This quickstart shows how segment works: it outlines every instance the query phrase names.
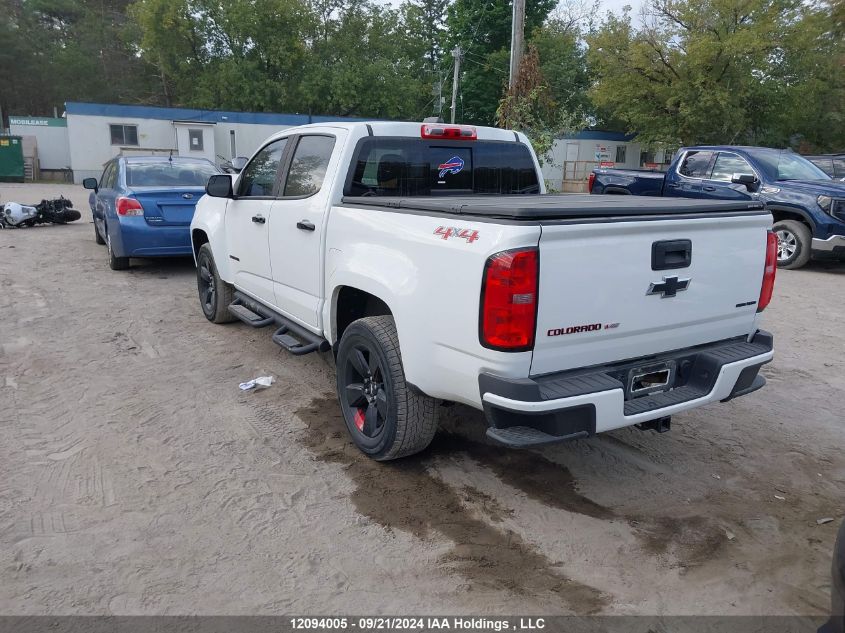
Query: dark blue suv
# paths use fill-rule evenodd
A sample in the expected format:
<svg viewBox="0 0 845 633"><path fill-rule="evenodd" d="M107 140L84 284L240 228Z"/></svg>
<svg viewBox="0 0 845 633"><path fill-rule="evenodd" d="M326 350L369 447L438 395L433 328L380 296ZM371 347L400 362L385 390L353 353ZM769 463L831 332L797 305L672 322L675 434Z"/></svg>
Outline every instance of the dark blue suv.
<svg viewBox="0 0 845 633"><path fill-rule="evenodd" d="M813 163L792 151L758 147L722 146L696 146L680 148L666 173L616 169L595 169L590 179L590 193L647 195L729 200L752 200L765 202L774 219L774 229L778 238L778 266L785 268L799 268L808 262L811 256L845 258L845 183L833 180Z"/></svg>

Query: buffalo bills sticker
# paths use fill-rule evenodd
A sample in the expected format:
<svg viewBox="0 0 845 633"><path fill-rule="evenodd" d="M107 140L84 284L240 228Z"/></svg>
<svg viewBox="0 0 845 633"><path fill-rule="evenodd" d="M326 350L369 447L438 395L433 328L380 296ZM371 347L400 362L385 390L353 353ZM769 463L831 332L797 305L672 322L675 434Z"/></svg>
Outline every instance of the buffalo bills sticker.
<svg viewBox="0 0 845 633"><path fill-rule="evenodd" d="M438 165L439 173L438 178L443 179L446 174L458 174L464 168L464 160L458 156L454 156L447 161Z"/></svg>

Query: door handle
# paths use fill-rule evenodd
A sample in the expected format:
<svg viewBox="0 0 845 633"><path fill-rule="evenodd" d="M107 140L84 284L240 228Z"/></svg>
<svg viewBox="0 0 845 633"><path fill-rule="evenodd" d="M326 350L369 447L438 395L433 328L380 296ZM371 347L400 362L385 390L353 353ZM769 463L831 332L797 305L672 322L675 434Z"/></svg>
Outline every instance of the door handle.
<svg viewBox="0 0 845 633"><path fill-rule="evenodd" d="M670 188L678 188L679 186L679 184L675 183L669 183L667 186Z"/></svg>
<svg viewBox="0 0 845 633"><path fill-rule="evenodd" d="M256 215L251 217L253 223L263 224L267 221L266 220L263 216L259 215Z"/></svg>
<svg viewBox="0 0 845 633"><path fill-rule="evenodd" d="M311 222L304 219L296 223L297 228L302 230L309 231L315 231L315 225Z"/></svg>
<svg viewBox="0 0 845 633"><path fill-rule="evenodd" d="M705 191L715 191L717 187L713 186L704 186L703 189Z"/></svg>

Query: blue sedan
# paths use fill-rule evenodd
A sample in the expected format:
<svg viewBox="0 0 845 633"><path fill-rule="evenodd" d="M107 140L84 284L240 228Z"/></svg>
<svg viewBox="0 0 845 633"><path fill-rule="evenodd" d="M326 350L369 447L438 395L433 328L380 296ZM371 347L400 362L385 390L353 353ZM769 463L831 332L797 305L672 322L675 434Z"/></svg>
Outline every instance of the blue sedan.
<svg viewBox="0 0 845 633"><path fill-rule="evenodd" d="M96 242L108 246L109 264L114 271L129 268L129 257L147 257L191 255L190 227L196 203L203 194L209 177L220 172L209 160L181 157L139 156L119 156L108 162L100 179L86 178L83 182L84 188L92 190L89 201L93 216Z"/></svg>

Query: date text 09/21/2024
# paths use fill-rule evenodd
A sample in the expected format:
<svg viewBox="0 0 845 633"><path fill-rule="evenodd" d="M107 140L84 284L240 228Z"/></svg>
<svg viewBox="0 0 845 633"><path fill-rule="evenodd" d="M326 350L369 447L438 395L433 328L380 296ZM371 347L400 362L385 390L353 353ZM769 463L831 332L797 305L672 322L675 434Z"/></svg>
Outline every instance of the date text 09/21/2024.
<svg viewBox="0 0 845 633"><path fill-rule="evenodd" d="M292 617L289 622L294 630L345 630L349 629L372 630L451 630L474 631L535 630L545 629L545 619L525 617L511 618L453 617L360 617L356 618L336 617L321 618L317 617Z"/></svg>

